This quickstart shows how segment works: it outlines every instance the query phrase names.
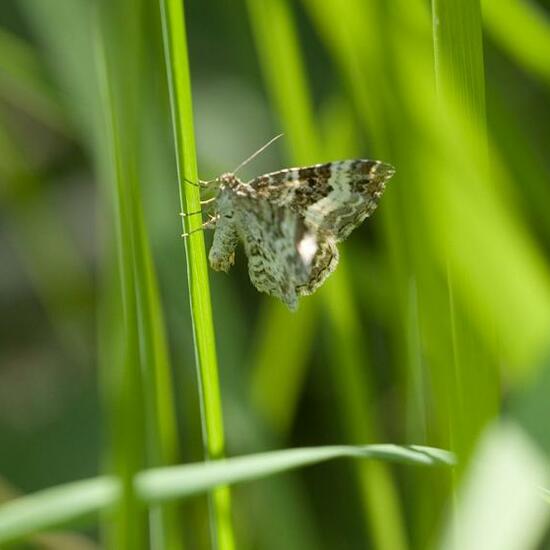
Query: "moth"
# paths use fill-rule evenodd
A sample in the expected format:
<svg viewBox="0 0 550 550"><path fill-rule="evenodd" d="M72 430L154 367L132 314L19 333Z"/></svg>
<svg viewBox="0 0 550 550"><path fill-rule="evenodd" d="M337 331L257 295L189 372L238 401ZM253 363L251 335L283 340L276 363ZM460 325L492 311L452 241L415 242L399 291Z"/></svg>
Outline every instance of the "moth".
<svg viewBox="0 0 550 550"><path fill-rule="evenodd" d="M336 268L339 256L337 244L342 241L375 210L387 182L396 172L391 165L375 160L345 160L281 170L263 175L245 182L235 175L237 171L280 136L277 136L239 166L235 171L224 174L209 182L201 182L206 186L213 186L217 192L209 201L215 211L202 227L215 229L208 262L213 270L227 272L234 263L236 246L242 242L248 261L248 270L251 282L260 291L280 299L292 310L297 309L299 297L312 294Z"/></svg>

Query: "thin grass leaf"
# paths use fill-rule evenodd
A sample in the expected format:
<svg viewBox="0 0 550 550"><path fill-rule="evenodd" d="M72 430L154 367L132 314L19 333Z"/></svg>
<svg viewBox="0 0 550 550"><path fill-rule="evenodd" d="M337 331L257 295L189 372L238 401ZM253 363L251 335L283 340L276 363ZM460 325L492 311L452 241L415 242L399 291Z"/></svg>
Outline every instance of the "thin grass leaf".
<svg viewBox="0 0 550 550"><path fill-rule="evenodd" d="M300 305L300 310L290 318L286 306L269 301L265 303L261 313L255 340L252 364L254 368L250 378L250 392L252 404L275 434L283 436L288 433L292 425L307 372L307 366L316 329L315 305L307 302ZM282 349L281 344L282 339L287 343ZM298 334L299 338L289 337Z"/></svg>
<svg viewBox="0 0 550 550"><path fill-rule="evenodd" d="M121 96L125 86L117 77L113 55L107 63L104 39L109 43L109 26L103 29L104 34L98 37L98 60L100 84L105 112L105 118L107 143L112 155L112 179L119 268L118 276L120 288L122 312L122 358L118 364L112 364L118 368L107 377L109 401L108 410L112 425L112 451L110 468L121 479L122 497L113 511L113 516L108 523L106 544L113 548L144 548L146 539L144 509L135 494L132 480L137 471L144 466L146 443L144 405L142 401L143 387L140 359L135 247L138 246L136 233L139 226L135 217L134 195L137 191L136 174L131 158L125 154L132 131L125 110L121 108Z"/></svg>
<svg viewBox="0 0 550 550"><path fill-rule="evenodd" d="M454 465L453 455L443 450L420 446L401 446L389 444L378 444L362 446L332 446L289 449L192 465L163 468L148 471L140 475L136 482L139 491L143 499L150 501L178 498L203 492L211 487L227 483L231 484L258 479L267 475L271 475L333 459L345 457L371 459L414 465L435 466Z"/></svg>
<svg viewBox="0 0 550 550"><path fill-rule="evenodd" d="M412 465L433 466L450 466L454 464L454 456L444 450L420 446L398 446L389 444L354 446L331 446L290 449L189 465L159 468L141 472L135 479L136 490L146 502L155 502L187 497L209 491L218 486L249 481L338 458L346 458L380 460ZM0 506L0 544L52 527L67 523L113 505L121 495L121 487L114 477L102 477L70 483L22 497Z"/></svg>
<svg viewBox="0 0 550 550"><path fill-rule="evenodd" d="M320 146L319 137L315 129L314 117L304 78L305 73L302 60L297 54L298 47L295 28L286 2L248 0L247 7L260 63L271 101L279 110L285 133L282 143L294 164L303 165L319 162ZM301 390L301 383L304 379L317 325L314 303L303 303L296 314L291 315L279 305L268 302L264 307L255 355L254 369L251 381L251 395L254 403L277 433L282 433L291 424ZM284 347L284 357L272 352L283 341L296 343ZM275 387L279 388L276 392L271 389ZM286 74L282 80L280 74ZM300 335L299 341L294 337Z"/></svg>
<svg viewBox="0 0 550 550"><path fill-rule="evenodd" d="M321 146L319 138L320 134L314 123L312 103L292 12L285 0L271 0L260 3L250 0L248 6L256 43L269 92L293 147L292 154L294 163L320 162ZM332 332L338 345L332 349L334 372L338 387L344 388L339 395L348 437L352 443L376 438L373 428L372 411L368 411L361 405L369 401L366 389L364 352L359 345L358 324L349 290L349 282L346 278L345 260L341 260L338 270L320 293L324 298ZM402 528L397 498L393 491L392 482L383 466L373 468L369 466L359 466L362 502L378 548L406 548L404 532ZM353 390L351 397L345 390ZM384 510L378 515L377 510Z"/></svg>
<svg viewBox="0 0 550 550"><path fill-rule="evenodd" d="M374 388L370 372L375 365L370 364L363 341L364 337L346 271L347 263L341 262L337 271L327 283L327 290L325 294L325 304L330 322L330 330L334 332L334 343L328 346L328 352L332 355L333 377L338 407L342 416L347 439L353 443L361 440L379 440L381 430L376 411L372 405ZM365 517L373 534L373 538L378 548L404 549L408 547L397 491L390 473L383 463L358 463L357 467L360 486L360 495Z"/></svg>
<svg viewBox="0 0 550 550"><path fill-rule="evenodd" d="M131 389L136 394L126 400L129 405L128 414L137 416L143 414L146 420L146 448L141 448L141 464L162 465L175 463L178 459L177 432L170 367L160 298L145 225L135 155L129 156L128 152L137 149L139 140L138 126L132 116L136 111L131 108L127 111L121 107L121 96L132 106L132 100L139 102L139 72L135 63L133 73L128 67L124 78L120 78L121 71L111 71L106 74L115 90L121 95L105 95L106 109L112 119L110 141L115 164L118 168L114 178L118 183L117 203L120 207L119 215L127 213L129 226L121 225L121 234L130 240L127 242L132 281L135 304L130 302L131 298L125 294L123 304L127 309L129 302L133 310L139 343L139 358L135 384ZM181 521L177 518L175 510L168 506L153 507L150 513L150 535L153 546L157 548L177 549L182 547ZM137 10L125 19L129 33L119 45L123 53L132 52L133 58L140 59L140 33L135 32L142 23L142 13ZM123 263L122 276L123 287L129 278ZM112 43L117 44L107 25L105 33ZM119 538L123 536L124 520L117 525L120 529ZM128 490L127 499L131 507L133 497ZM121 13L109 13L115 21ZM125 133L118 132L119 124L124 127ZM134 90L132 97L127 94L129 88ZM127 330L132 330L126 321ZM118 380L111 379L115 386Z"/></svg>
<svg viewBox="0 0 550 550"><path fill-rule="evenodd" d="M359 0L351 0L341 3L330 2L329 0L302 0L307 10L308 15L313 22L340 71L347 91L354 102L362 126L371 140L370 147L370 155L386 155L389 147L384 109L384 94L387 89L387 67L383 63L388 54L383 50L386 41L381 13L385 12L381 2L363 2Z"/></svg>
<svg viewBox="0 0 550 550"><path fill-rule="evenodd" d="M528 0L482 0L483 19L486 27L494 40L526 69L541 78L546 84L550 84L550 67L547 54L550 49L550 17L541 6Z"/></svg>
<svg viewBox="0 0 550 550"><path fill-rule="evenodd" d="M142 213L141 203L134 204L134 217L138 226L138 235L136 255L136 270L138 289L138 313L142 358L145 366L143 370L144 382L144 395L147 408L148 428L147 433L148 447L147 452L149 465L156 466L175 464L179 459L178 431L174 399L174 389L164 324L164 317L158 287ZM170 506L160 506L150 512L152 546L160 549L175 550L183 548L181 520L178 516L178 510Z"/></svg>
<svg viewBox="0 0 550 550"><path fill-rule="evenodd" d="M203 231L194 231L185 241L188 283L190 291L190 303L194 337L204 442L207 457L211 459L223 457L225 451L222 409L217 366L216 350ZM160 0L161 8L166 66L168 77L179 184L181 211L189 213L200 210L200 195L197 187L185 182L198 182L191 87L183 4L182 0ZM214 546L223 550L230 550L235 547L231 518L230 492L224 487L215 490L211 498ZM191 232L200 228L201 220L196 216L182 217L184 232Z"/></svg>
<svg viewBox="0 0 550 550"><path fill-rule="evenodd" d="M481 132L486 125L485 86L481 21L481 10L479 0L433 0L432 5L435 66L436 81L442 93L451 93L458 102L463 114L479 125Z"/></svg>
<svg viewBox="0 0 550 550"><path fill-rule="evenodd" d="M478 5L450 2L454 7L442 12L450 19L447 25L457 28L452 32L461 42L440 38L438 43L442 50L440 58L445 64L439 75L443 82L452 77L454 87L446 86L442 95L444 111L438 109L437 114L426 104L423 116L427 122L431 119L435 140L442 140L441 119L449 124L443 139L453 138L442 150L441 164L437 168L437 178L445 182L434 190L441 195L426 202L435 217L432 223L449 230L447 237L438 243L440 254L447 258L451 265L456 292L466 309L486 308L484 314L479 310L474 314L479 322L484 315L484 329L495 354L505 353L511 360L511 365L535 365L548 346L542 336L550 322L547 309L542 310L539 306L549 298L549 278L541 258L536 259L537 253L512 207L504 202L497 182L507 177L497 151L492 150L492 175L487 171L485 121L478 118L484 114L484 106L472 110L464 105L482 105L484 94L481 40L472 38L481 34ZM519 318L529 319L528 335L518 336ZM514 255L514 278L506 276L510 271L502 264ZM470 164L467 168L462 161L458 176L456 160L461 157ZM464 26L465 22L480 27L475 31L467 31ZM471 53L452 55L457 48ZM510 335L514 345L509 346L506 334ZM507 326L506 319L513 319L514 323ZM536 288L537 300L530 292ZM464 96L458 99L455 88ZM514 281L521 283L513 291ZM465 204L474 207L466 212Z"/></svg>
<svg viewBox="0 0 550 550"><path fill-rule="evenodd" d="M37 493L12 500L0 506L0 543L7 543L41 531L80 520L114 504L120 496L120 487L115 478L101 477L71 483L43 490Z"/></svg>
<svg viewBox="0 0 550 550"><path fill-rule="evenodd" d="M435 76L438 96L442 108L455 102L464 122L475 128L476 137L483 149L487 150L484 66L480 7L479 0L458 1L454 0L433 0L432 7ZM468 410L465 405L468 395L464 392L467 387L490 382L485 378L480 380L476 373L477 369L470 369L464 359L469 352L460 317L456 308L454 282L455 276L453 266L449 265L447 273L447 283L449 299L448 311L450 324L450 356L452 368L449 373L449 393L452 410L449 416L449 427L453 448L461 457L465 457L467 448L471 443L473 437L471 433L467 435L469 425L482 425L487 419L480 419L476 422L467 422ZM491 392L488 386L482 394L486 396ZM496 370L496 364L491 367ZM487 174L486 181L490 181ZM477 411L479 407L472 407Z"/></svg>

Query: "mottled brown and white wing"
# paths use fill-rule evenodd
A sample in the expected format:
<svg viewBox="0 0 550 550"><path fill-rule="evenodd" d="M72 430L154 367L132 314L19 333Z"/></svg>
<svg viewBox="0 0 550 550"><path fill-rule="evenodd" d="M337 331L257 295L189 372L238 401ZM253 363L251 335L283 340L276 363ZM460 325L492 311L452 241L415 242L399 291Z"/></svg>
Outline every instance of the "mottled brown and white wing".
<svg viewBox="0 0 550 550"><path fill-rule="evenodd" d="M297 288L298 294L302 296L311 294L324 283L326 279L336 268L339 258L339 254L334 237L326 236L318 236L316 240L316 250L310 265L309 274L307 282Z"/></svg>
<svg viewBox="0 0 550 550"><path fill-rule="evenodd" d="M332 234L337 241L343 240L367 217L375 210L386 183L394 173L393 167L380 161L362 160L344 160L302 168L293 168L264 175L254 179L249 184L257 196L280 206L289 208L303 215L307 227L312 231Z"/></svg>
<svg viewBox="0 0 550 550"><path fill-rule="evenodd" d="M265 200L240 201L238 232L240 239L243 243L248 260L248 270L251 281L257 289L280 299L292 310L297 308L299 294L298 289L308 284L311 271L311 261L317 249L316 242L311 242L304 248L302 243L307 236L307 230L303 222L303 217L288 208L279 207Z"/></svg>

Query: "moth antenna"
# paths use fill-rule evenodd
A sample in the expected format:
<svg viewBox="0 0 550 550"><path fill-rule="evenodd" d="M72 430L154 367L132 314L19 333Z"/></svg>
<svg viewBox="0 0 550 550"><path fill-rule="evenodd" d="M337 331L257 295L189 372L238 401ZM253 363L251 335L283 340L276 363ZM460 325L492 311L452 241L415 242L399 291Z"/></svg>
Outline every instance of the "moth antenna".
<svg viewBox="0 0 550 550"><path fill-rule="evenodd" d="M235 174L243 167L247 164L279 138L285 135L281 133L273 138L254 153L240 164L232 173Z"/></svg>

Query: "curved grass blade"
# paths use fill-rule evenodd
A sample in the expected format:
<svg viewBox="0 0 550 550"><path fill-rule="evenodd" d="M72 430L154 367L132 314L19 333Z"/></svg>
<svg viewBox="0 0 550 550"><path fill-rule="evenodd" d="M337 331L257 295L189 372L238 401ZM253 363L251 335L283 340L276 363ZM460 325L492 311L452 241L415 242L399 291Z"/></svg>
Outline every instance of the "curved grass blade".
<svg viewBox="0 0 550 550"><path fill-rule="evenodd" d="M338 458L350 458L380 460L412 465L435 466L450 466L454 464L454 458L452 454L440 449L413 445L409 446L400 446L388 444L361 446L331 446L289 449L209 462L147 470L138 474L135 481L136 491L144 501L151 503L187 497L208 491L219 486L247 481ZM19 498L0 506L0 543L6 543L52 527L65 524L114 505L121 494L121 486L114 477L101 477L62 485Z"/></svg>

